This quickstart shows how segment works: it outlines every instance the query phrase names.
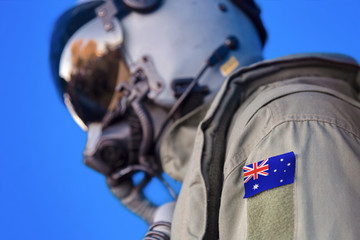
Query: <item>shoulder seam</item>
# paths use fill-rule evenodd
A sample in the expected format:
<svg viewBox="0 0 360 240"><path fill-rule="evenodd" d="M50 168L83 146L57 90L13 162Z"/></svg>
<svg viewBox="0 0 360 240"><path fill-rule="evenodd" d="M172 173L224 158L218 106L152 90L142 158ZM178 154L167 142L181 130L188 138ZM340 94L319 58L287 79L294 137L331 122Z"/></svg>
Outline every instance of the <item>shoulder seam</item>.
<svg viewBox="0 0 360 240"><path fill-rule="evenodd" d="M324 123L335 126L345 132L353 136L356 141L360 143L360 136L348 129L343 126L342 126L337 123L329 121L321 120L307 119L297 120L291 119L293 120L288 120L282 121L273 126L254 146L249 152L252 152L259 144L261 142L276 128L286 123L293 122L311 122ZM225 176L224 174L224 183L231 174L245 162L248 157L247 155L246 157L237 164L234 166L232 168ZM238 156L239 156L240 152L238 152L231 157L230 160L232 160ZM246 152L245 151L242 147L241 153L242 153Z"/></svg>

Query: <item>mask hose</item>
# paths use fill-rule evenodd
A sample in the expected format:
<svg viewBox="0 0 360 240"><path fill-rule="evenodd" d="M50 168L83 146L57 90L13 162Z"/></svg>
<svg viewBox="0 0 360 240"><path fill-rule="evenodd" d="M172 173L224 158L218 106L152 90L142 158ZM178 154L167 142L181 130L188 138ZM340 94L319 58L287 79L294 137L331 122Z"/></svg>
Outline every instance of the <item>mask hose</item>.
<svg viewBox="0 0 360 240"><path fill-rule="evenodd" d="M136 214L144 219L149 225L153 223L155 214L157 207L148 200L143 194L142 189L146 186L153 176L158 177L168 188L173 196L173 191L162 178L160 173L158 173L159 167L153 162L153 158L150 158L151 154L151 148L153 141L153 137L154 137L152 121L147 111L141 102L141 98L132 101L131 106L134 112L140 121L142 133L142 138L139 151L139 159L140 165L138 170L142 170L147 173L145 177L141 183L134 187L131 179L123 181L119 184L113 185L108 181L110 189L115 196L129 209ZM138 168L134 166L132 167L126 168L119 172L114 174L113 177L117 178L116 175L123 176L127 175L127 171L132 172Z"/></svg>
<svg viewBox="0 0 360 240"><path fill-rule="evenodd" d="M154 214L157 208L154 204L149 201L144 195L142 189L148 184L152 177L158 175L157 171L158 167L152 162L150 156L153 139L153 135L152 121L147 111L141 102L141 97L131 102L131 106L141 125L142 137L139 150L139 161L140 165L133 166L129 166L115 173L110 177L107 178L108 185L112 193L119 199L121 203L134 213L142 218L149 224L153 223ZM144 178L141 183L135 186L131 178L125 176L137 171L142 171L146 173Z"/></svg>
<svg viewBox="0 0 360 240"><path fill-rule="evenodd" d="M150 147L152 146L153 138L153 134L152 121L148 113L145 108L141 103L140 100L136 100L131 103L131 105L135 113L140 121L142 130L142 138L140 147L139 152L139 158L140 164L144 165L145 166L149 166L149 161L148 157L150 152Z"/></svg>
<svg viewBox="0 0 360 240"><path fill-rule="evenodd" d="M158 207L153 204L147 199L145 197L142 191L145 185L149 182L151 178L150 176L146 176L142 182L138 185L134 187L133 183L130 177L127 181L121 181L120 183L114 184L111 179L108 178L107 181L109 187L112 193L119 199L121 203L134 213L144 219L149 225L153 223L154 219L154 215Z"/></svg>

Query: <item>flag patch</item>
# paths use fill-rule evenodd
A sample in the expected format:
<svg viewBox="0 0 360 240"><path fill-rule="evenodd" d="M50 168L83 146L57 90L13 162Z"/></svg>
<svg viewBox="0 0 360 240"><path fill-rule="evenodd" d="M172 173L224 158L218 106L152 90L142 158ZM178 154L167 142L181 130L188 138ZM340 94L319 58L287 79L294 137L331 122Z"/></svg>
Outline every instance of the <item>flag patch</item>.
<svg viewBox="0 0 360 240"><path fill-rule="evenodd" d="M295 156L294 152L290 152L280 155L276 156L257 162L247 165L243 167L244 176L244 180L245 194L244 198L248 198L254 195L263 191L267 190L284 185L290 184L294 182L295 170Z"/></svg>

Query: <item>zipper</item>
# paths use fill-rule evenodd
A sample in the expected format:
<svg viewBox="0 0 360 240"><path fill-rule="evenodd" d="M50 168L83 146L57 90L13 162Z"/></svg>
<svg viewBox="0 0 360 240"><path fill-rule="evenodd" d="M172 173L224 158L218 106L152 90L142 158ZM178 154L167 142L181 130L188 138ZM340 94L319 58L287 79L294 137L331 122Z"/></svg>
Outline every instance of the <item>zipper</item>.
<svg viewBox="0 0 360 240"><path fill-rule="evenodd" d="M219 104L210 118L205 121L200 125L203 132L204 140L201 163L202 163L202 174L205 182L207 193L206 227L203 239L210 240L215 240L219 239L219 212L221 201L221 197L223 181L223 170L225 155L227 133L233 114L239 106L239 94L235 94L238 89L237 84L229 84L221 99Z"/></svg>

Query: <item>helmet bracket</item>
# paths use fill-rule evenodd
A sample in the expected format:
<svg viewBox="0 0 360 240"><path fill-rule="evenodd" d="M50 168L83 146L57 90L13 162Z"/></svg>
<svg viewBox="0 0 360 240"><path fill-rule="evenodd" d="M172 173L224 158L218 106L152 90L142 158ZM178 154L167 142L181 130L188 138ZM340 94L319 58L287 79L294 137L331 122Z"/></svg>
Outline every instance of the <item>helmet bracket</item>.
<svg viewBox="0 0 360 240"><path fill-rule="evenodd" d="M131 68L130 71L137 72L140 70L146 79L150 90L147 95L148 99L153 99L163 90L164 86L164 81L161 77L157 71L154 63L151 57L146 55L143 56L143 57L136 62L134 64Z"/></svg>
<svg viewBox="0 0 360 240"><path fill-rule="evenodd" d="M113 1L114 0L105 0L105 3L96 8L96 10L95 10L97 15L101 20L103 24L104 29L107 31L112 31L114 28L113 19L116 15L118 12L118 10Z"/></svg>

